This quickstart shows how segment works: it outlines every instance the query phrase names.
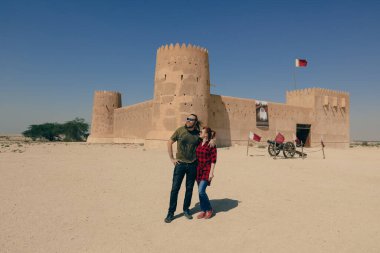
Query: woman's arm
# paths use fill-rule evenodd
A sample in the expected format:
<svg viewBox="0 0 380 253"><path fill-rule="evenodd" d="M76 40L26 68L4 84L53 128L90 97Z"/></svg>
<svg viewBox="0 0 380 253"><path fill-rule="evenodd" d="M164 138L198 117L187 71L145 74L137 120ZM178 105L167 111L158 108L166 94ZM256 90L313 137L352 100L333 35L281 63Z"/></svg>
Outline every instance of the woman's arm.
<svg viewBox="0 0 380 253"><path fill-rule="evenodd" d="M211 169L209 175L209 181L211 181L213 179L214 175L215 163L212 163L211 165Z"/></svg>
<svg viewBox="0 0 380 253"><path fill-rule="evenodd" d="M217 151L216 147L215 147L211 149L211 169L209 175L209 181L211 181L214 176L215 164L216 164L217 156Z"/></svg>

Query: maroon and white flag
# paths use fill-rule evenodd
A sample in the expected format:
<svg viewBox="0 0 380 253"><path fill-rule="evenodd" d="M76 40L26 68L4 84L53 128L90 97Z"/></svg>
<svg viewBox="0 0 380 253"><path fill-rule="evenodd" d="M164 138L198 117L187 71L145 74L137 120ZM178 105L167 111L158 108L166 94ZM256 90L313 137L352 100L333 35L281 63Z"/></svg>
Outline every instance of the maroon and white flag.
<svg viewBox="0 0 380 253"><path fill-rule="evenodd" d="M260 142L261 138L262 137L252 132L250 132L249 135L249 139L259 142Z"/></svg>
<svg viewBox="0 0 380 253"><path fill-rule="evenodd" d="M280 133L278 133L275 138L275 142L279 143L283 143L285 141L285 137Z"/></svg>
<svg viewBox="0 0 380 253"><path fill-rule="evenodd" d="M295 66L298 67L307 67L307 63L308 63L306 59L296 59L295 62Z"/></svg>

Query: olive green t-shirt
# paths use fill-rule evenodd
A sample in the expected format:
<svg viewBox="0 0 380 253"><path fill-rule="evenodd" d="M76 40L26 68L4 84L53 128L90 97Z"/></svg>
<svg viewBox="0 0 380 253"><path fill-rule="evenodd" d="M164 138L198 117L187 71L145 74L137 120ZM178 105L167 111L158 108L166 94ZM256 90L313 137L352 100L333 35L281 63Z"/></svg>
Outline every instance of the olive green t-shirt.
<svg viewBox="0 0 380 253"><path fill-rule="evenodd" d="M199 132L200 131L196 130L191 131L187 130L185 126L182 126L175 131L171 137L171 140L176 141L177 141L177 148L176 159L183 162L188 163L194 162L196 159L196 149L199 143Z"/></svg>

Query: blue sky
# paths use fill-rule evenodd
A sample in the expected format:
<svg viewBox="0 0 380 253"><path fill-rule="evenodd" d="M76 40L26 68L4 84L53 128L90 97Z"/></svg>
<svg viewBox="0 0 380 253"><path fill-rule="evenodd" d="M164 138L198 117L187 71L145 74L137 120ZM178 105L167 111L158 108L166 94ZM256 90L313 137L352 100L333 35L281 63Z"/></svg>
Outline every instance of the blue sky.
<svg viewBox="0 0 380 253"><path fill-rule="evenodd" d="M351 96L351 139L380 140L379 96L380 92L380 1L186 1L4 1L0 1L0 133L21 133L28 125L49 122L64 122L80 116L90 122L93 92L97 90L115 90L122 93L123 106L151 99L153 95L155 55L157 48L164 44L180 42L199 45L209 50L211 83L217 85L210 91L215 94L280 102L285 102L285 91L293 89L294 58L306 58L309 62L308 68L297 70L297 83L299 88L318 87L348 91Z"/></svg>

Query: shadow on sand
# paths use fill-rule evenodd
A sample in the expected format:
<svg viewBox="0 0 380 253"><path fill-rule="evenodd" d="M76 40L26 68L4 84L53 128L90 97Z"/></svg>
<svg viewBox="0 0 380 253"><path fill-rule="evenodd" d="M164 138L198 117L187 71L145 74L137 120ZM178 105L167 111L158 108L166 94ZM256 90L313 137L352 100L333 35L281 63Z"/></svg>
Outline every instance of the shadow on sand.
<svg viewBox="0 0 380 253"><path fill-rule="evenodd" d="M234 208L236 208L241 201L231 199L227 198L223 198L225 199L218 199L210 200L211 205L214 211L214 215L215 215L220 212L227 212ZM197 213L201 211L200 207L200 203L198 201L192 209L190 209L191 214L193 214ZM174 216L175 219L178 218L185 216L183 215L185 214L181 213Z"/></svg>

